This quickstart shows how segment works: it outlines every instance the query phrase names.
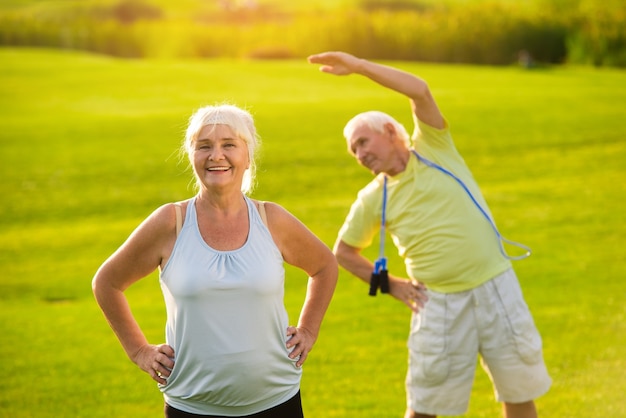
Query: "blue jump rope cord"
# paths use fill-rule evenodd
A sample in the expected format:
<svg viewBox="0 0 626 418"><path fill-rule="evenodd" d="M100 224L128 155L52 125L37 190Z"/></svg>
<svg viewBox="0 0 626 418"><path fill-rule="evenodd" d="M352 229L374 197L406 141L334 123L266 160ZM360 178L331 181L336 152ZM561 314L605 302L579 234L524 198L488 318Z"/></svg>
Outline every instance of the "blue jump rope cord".
<svg viewBox="0 0 626 418"><path fill-rule="evenodd" d="M383 197L382 210L381 223L380 238L379 257L375 264L374 269L374 273L378 273L383 270L386 270L386 259L384 255L385 245L385 235L386 215L387 193L387 176L384 176L383 181Z"/></svg>
<svg viewBox="0 0 626 418"><path fill-rule="evenodd" d="M532 251L528 246L508 239L501 235L494 222L481 205L477 201L465 183L453 173L437 164L421 156L414 150L411 152L422 162L428 166L434 168L451 177L461 186L491 226L498 239L501 254L506 258L510 260L519 260L524 259L531 255ZM384 177L382 214L381 227L381 239L379 255L379 259L376 263L375 268L375 272L379 272L383 265L382 269L386 268L386 260L384 256L384 247L387 197L387 176ZM525 254L518 256L512 256L508 255L503 245L503 242L513 245L526 251Z"/></svg>

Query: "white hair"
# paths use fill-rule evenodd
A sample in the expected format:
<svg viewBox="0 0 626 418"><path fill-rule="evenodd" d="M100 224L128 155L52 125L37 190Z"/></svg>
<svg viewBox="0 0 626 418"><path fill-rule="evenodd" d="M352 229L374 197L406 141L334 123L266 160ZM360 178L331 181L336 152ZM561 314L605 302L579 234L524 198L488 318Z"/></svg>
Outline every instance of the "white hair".
<svg viewBox="0 0 626 418"><path fill-rule="evenodd" d="M384 126L389 123L393 125L398 136L409 146L411 145L410 136L404 126L388 114L380 111L369 111L358 114L348 121L343 130L343 134L346 139L350 138L355 130L360 126L365 125L371 129L379 133L384 133Z"/></svg>
<svg viewBox="0 0 626 418"><path fill-rule="evenodd" d="M187 154L190 159L194 149L194 144L201 130L206 126L224 125L229 126L238 137L246 142L248 149L250 165L244 174L241 189L243 193L247 194L253 189L256 167L254 156L260 141L255 128L253 117L249 112L234 105L226 104L221 105L206 106L199 109L190 117L182 149ZM196 179L198 183L200 179Z"/></svg>

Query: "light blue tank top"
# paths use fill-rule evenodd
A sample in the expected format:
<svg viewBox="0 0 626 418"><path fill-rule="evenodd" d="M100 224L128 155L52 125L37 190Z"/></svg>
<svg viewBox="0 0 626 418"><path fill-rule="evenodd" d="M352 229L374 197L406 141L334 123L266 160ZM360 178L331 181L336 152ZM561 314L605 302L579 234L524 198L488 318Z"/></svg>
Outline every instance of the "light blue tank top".
<svg viewBox="0 0 626 418"><path fill-rule="evenodd" d="M288 316L283 302L285 273L282 256L252 201L246 198L250 228L247 240L243 246L233 251L217 251L210 247L201 236L198 226L194 198L187 205L185 221L174 246L171 256L159 277L167 309L166 342L175 350L175 366L166 385L159 385L166 402L174 408L197 414L233 416L249 415L263 411L287 401L298 392L302 370L295 367L295 361L288 358L289 351L286 347Z"/></svg>

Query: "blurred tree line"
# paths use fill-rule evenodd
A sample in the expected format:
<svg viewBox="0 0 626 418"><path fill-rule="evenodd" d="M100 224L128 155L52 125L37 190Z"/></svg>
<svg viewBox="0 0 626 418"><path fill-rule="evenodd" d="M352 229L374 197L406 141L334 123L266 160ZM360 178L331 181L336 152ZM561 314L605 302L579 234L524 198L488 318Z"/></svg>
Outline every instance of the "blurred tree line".
<svg viewBox="0 0 626 418"><path fill-rule="evenodd" d="M115 2L51 2L47 5L0 8L0 46L32 46L82 50L128 58L172 57L177 58L242 57L271 59L300 58L322 50L344 50L370 59L409 60L497 65L521 64L527 66L566 63L600 66L626 67L626 7L622 0L488 0L438 2L430 0L357 0L351 7L287 9L278 2L219 0L206 7L191 9L186 13L175 13L153 0L119 0Z"/></svg>

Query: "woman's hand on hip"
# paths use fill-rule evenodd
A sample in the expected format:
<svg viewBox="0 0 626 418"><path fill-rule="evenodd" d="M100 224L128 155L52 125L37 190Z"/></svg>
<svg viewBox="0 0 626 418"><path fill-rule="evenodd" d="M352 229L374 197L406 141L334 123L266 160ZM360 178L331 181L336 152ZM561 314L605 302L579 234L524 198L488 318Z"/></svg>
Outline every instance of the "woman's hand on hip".
<svg viewBox="0 0 626 418"><path fill-rule="evenodd" d="M174 351L172 347L166 344L154 345L148 344L139 349L132 360L144 371L150 375L156 382L164 385L167 383L166 379L170 376L172 368L174 367Z"/></svg>
<svg viewBox="0 0 626 418"><path fill-rule="evenodd" d="M287 329L287 335L288 339L286 345L288 349L292 349L288 357L292 359L297 359L296 367L301 367L306 360L316 340L315 336L305 328L290 326Z"/></svg>

